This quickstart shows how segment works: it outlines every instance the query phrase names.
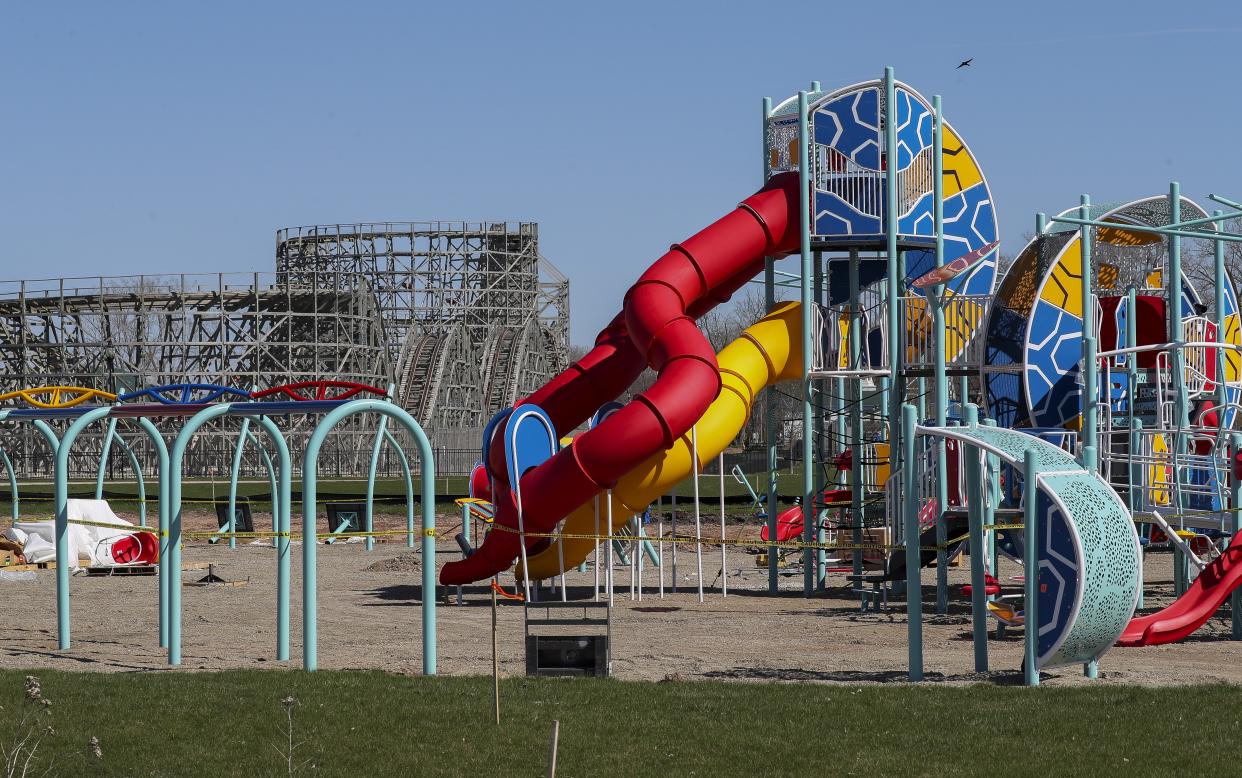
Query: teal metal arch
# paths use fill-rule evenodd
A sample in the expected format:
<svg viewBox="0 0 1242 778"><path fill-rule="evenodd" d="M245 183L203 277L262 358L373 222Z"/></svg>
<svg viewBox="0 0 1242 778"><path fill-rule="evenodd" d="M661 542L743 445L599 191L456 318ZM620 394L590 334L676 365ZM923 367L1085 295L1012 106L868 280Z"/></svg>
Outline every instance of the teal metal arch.
<svg viewBox="0 0 1242 778"><path fill-rule="evenodd" d="M6 467L11 491L11 503L10 510L12 522L16 522L20 516L19 495L17 477L10 458L4 449L0 447L0 454ZM33 425L40 433L48 444L54 457L59 444L59 439L50 425L40 419L33 419ZM12 409L0 409L0 421L6 420ZM13 422L18 419L8 419Z"/></svg>
<svg viewBox="0 0 1242 778"><path fill-rule="evenodd" d="M71 645L69 578L69 565L67 539L68 520L67 511L69 468L69 455L73 444L84 429L93 423L109 415L114 406L103 406L86 411L69 426L56 449L54 479L56 568L58 647L66 651ZM168 525L167 495L169 478L167 445L155 425L147 417L136 417L140 427L147 435L156 449L159 461L159 484L160 490L159 513L161 547L159 605L161 646L168 640L169 626L165 615L169 588L165 559L165 536Z"/></svg>
<svg viewBox="0 0 1242 778"><path fill-rule="evenodd" d="M170 665L181 664L181 616L182 474L185 452L196 431L209 421L229 414L235 404L223 403L205 408L190 418L175 439L169 459L168 511L170 515L167 559L172 577L168 591L169 625L168 653ZM254 409L255 403L244 403L236 407L255 414L257 422L272 439L277 447L279 463L279 510L273 495L273 510L280 517L277 532L277 661L287 660L289 656L290 541L289 537L290 519L288 507L291 500L291 458L287 442L274 422Z"/></svg>
<svg viewBox="0 0 1242 778"><path fill-rule="evenodd" d="M132 448L116 431L118 419L110 417L100 456L96 476L95 499L103 499L103 488L105 479L107 462L109 457L113 440L119 442L127 455L136 479L139 519L139 526L146 527L146 492L144 478L138 458Z"/></svg>
<svg viewBox="0 0 1242 778"><path fill-rule="evenodd" d="M318 460L322 445L333 428L347 417L362 413L376 413L399 422L414 438L419 449L422 493L422 610L423 632L423 671L425 675L436 675L435 485L434 459L429 440L417 421L401 408L385 400L366 399L349 401L327 413L316 427L306 447L303 459L303 648L304 668L309 671L317 669L317 553L316 530L317 474ZM412 505L412 494L406 502Z"/></svg>
<svg viewBox="0 0 1242 778"><path fill-rule="evenodd" d="M10 490L10 506L11 522L16 523L20 515L20 503L19 488L14 468L10 459L6 451L0 447L0 458L3 462L9 482Z"/></svg>
<svg viewBox="0 0 1242 778"><path fill-rule="evenodd" d="M367 532L373 532L373 510L375 487L379 455L383 442L387 442L397 454L402 465L406 488L407 528L407 547L414 548L414 532L413 487L412 472L407 455L385 424L389 417L385 416L380 421L380 428L373 446L367 485L366 502L366 517L365 528ZM366 549L373 549L374 537L369 534L366 538Z"/></svg>
<svg viewBox="0 0 1242 778"><path fill-rule="evenodd" d="M247 441L254 443L263 460L268 476L272 510L273 532L279 532L277 518L280 507L276 470L270 455L250 429L250 417L242 419L231 465L228 499L228 521L222 530L229 535L229 548L236 548L235 525L237 490L242 459ZM277 538L273 537L273 546L277 546Z"/></svg>

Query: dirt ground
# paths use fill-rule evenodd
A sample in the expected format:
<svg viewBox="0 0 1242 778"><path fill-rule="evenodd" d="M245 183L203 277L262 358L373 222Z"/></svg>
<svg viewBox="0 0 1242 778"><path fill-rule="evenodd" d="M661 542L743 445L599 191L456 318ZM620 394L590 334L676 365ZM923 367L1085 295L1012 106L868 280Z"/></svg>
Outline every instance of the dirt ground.
<svg viewBox="0 0 1242 778"><path fill-rule="evenodd" d="M645 566L641 603L630 594L630 568L617 563L614 569L613 674L622 679L659 680L674 674L683 678L844 682L904 682L908 636L904 603L896 600L886 610L863 613L841 574L830 575L828 588L811 599L802 598L800 570L785 571L780 597L766 594L767 571L739 548L728 549L729 595L719 591L720 548L706 545L703 556L706 602L698 603L694 546L680 545L677 564L678 592L672 592L672 566L666 550L663 597L658 593L659 569ZM72 649L56 650L54 572L45 569L34 582L0 581L0 667L124 671L167 668L165 652L158 646L157 577L72 577ZM411 674L421 672L421 590L418 554L397 538L368 552L357 542L320 545L318 557L319 607L319 666L324 669L371 668ZM275 662L275 556L267 541L241 541L235 550L194 540L185 547L185 563L215 563L217 575L245 586L183 588L183 667L184 669L302 666L301 546L292 549L291 660ZM1100 683L1165 685L1212 682L1242 682L1242 645L1230 641L1227 608L1189 640L1171 646L1113 650L1101 661ZM989 648L991 674L974 673L968 605L955 591L968 577L964 567L950 570L954 593L949 615L935 616L929 598L924 632L926 674L929 681L1020 683L1021 631L997 639L993 620ZM441 674L490 673L490 597L485 586L466 587L463 606L450 596L438 608L438 655ZM503 602L499 610L499 641L502 671L515 676L524 673L523 610L519 603ZM1145 613L1171 600L1171 555L1156 552L1147 556ZM595 576L591 570L569 575L570 595L590 598ZM1087 683L1078 667L1045 672L1044 682L1059 685ZM1016 590L1020 567L1008 561L1001 566L1001 580ZM451 539L440 539L438 563L460 557ZM187 516L187 528L210 528L215 517ZM934 598L935 569L924 570L925 597ZM187 584L207 574L197 568L182 575ZM444 516L442 530L450 530L455 519Z"/></svg>

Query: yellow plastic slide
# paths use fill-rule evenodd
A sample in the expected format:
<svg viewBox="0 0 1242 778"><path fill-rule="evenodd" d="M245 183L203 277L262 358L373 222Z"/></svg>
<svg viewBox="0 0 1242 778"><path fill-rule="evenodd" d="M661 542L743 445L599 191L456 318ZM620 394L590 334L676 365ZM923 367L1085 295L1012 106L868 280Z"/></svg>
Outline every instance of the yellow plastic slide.
<svg viewBox="0 0 1242 778"><path fill-rule="evenodd" d="M799 302L780 303L765 317L751 326L717 355L723 385L720 394L696 424L699 466L712 462L737 436L748 417L757 393L767 385L800 378L802 371L802 346ZM676 441L674 446L651 457L619 480L612 491L612 531L619 529L656 499L692 474L691 435L687 433ZM567 537L554 541L547 549L528 559L530 578L543 579L561 574L561 546L566 569L576 566L588 556L597 544L593 536L597 528L595 505L599 502L599 531L608 533L606 497L602 496L579 507L566 518L562 530Z"/></svg>

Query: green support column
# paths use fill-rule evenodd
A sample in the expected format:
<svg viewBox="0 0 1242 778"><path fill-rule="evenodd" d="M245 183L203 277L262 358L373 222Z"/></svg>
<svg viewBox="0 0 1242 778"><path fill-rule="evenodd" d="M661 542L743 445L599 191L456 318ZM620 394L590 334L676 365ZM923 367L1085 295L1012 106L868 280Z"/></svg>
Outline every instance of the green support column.
<svg viewBox="0 0 1242 778"><path fill-rule="evenodd" d="M1024 512L1025 541L1024 546L1024 679L1027 686L1039 686L1039 673L1037 667L1039 620L1038 600L1039 596L1038 521L1038 496L1036 453L1029 449L1024 452L1023 468Z"/></svg>
<svg viewBox="0 0 1242 778"><path fill-rule="evenodd" d="M236 515L237 487L245 446L250 434L249 430L251 419L247 417L242 419L231 462L230 479L230 486L228 498L228 517L225 529L229 534L228 542L230 550L236 547ZM272 500L276 500L275 492L273 491Z"/></svg>
<svg viewBox="0 0 1242 778"><path fill-rule="evenodd" d="M945 514L948 498L947 447L944 438L936 437L936 490L937 510L935 536L937 546L936 595L936 613L943 616L948 611L948 565ZM927 291L933 317L935 423L939 427L947 426L948 386L945 347L946 335L945 316L942 297L944 285L937 285ZM944 266L943 187L943 121L941 96L935 95L932 99L934 118L933 147L933 224L935 236L935 263L938 268Z"/></svg>
<svg viewBox="0 0 1242 778"><path fill-rule="evenodd" d="M850 431L851 471L850 475L851 491L851 534L853 544L858 547L863 541L864 505L865 489L862 457L865 445L862 406L862 392L861 377L849 381L851 389ZM857 249L851 249L849 257L849 298L850 314L849 337L849 367L858 370L861 366L861 349L863 321L860 302L860 257ZM852 553L852 573L858 577L863 574L863 563L862 552L856 548Z"/></svg>
<svg viewBox="0 0 1242 778"><path fill-rule="evenodd" d="M974 652L974 666L976 672L988 672L987 618L984 565L985 549L983 523L983 490L980 449L962 442L963 464L966 471L969 532L970 572L972 591L972 629ZM963 423L967 426L978 426L978 407L968 402L964 407Z"/></svg>
<svg viewBox="0 0 1242 778"><path fill-rule="evenodd" d="M901 492L902 519L904 524L908 629L908 673L910 682L923 681L921 554L919 542L918 514L919 510L917 454L915 448L915 408L908 403L902 406L902 439L905 449L903 456L904 465Z"/></svg>
<svg viewBox="0 0 1242 778"><path fill-rule="evenodd" d="M889 380L887 401L889 424L890 473L897 473L901 467L900 409L904 402L904 390L901 367L902 359L902 331L900 313L901 295L900 260L898 246L898 207L897 190L899 185L897 166L898 155L896 118L896 88L893 68L886 66L883 79L886 98L885 109L885 217L883 221L886 237L887 282L886 287L888 301L887 324L889 347Z"/></svg>
<svg viewBox="0 0 1242 778"><path fill-rule="evenodd" d="M1000 501L1001 492L1000 483L1000 458L993 454L988 454L985 459L988 465L986 486L987 500L985 504L984 524L988 526L996 525L995 510ZM989 572L994 576L998 576L998 555L996 537L996 530L987 530L985 534ZM996 421L990 418L983 421L985 426L996 427ZM989 601L995 601L996 595L987 597Z"/></svg>
<svg viewBox="0 0 1242 778"><path fill-rule="evenodd" d="M1137 353L1131 353L1126 356L1127 376L1127 414L1129 430L1128 448L1130 465L1129 482L1127 489L1127 506L1132 514L1142 507L1143 497L1142 486L1144 474L1142 466L1134 464L1141 448L1141 420L1137 418L1135 407L1138 389ZM1127 348L1137 347L1137 296L1135 288L1130 286L1127 293L1127 323L1126 344ZM1139 585L1137 607L1142 609L1144 600L1143 565L1140 561L1139 572ZM1145 551L1140 547L1140 560L1144 557Z"/></svg>
<svg viewBox="0 0 1242 778"><path fill-rule="evenodd" d="M1082 441L1080 460L1085 469L1095 473L1098 469L1097 448L1097 404L1099 395L1097 387L1096 333L1094 312L1095 306L1092 294L1093 280L1091 251L1092 245L1092 228L1084 224L1080 231L1080 239L1082 274L1081 287L1082 331ZM1084 194L1081 198L1079 213L1081 219L1090 220L1090 197Z"/></svg>
<svg viewBox="0 0 1242 778"><path fill-rule="evenodd" d="M1226 286L1225 255L1225 242L1218 239L1213 242L1214 280L1214 295L1213 320L1216 327L1216 342L1223 345L1227 342L1224 320L1224 298ZM1216 373L1217 377L1215 397L1219 420L1223 424L1226 411L1224 410L1227 399L1225 380L1226 376L1225 363L1225 349L1216 349ZM1213 212L1214 217L1223 217L1223 212L1218 209ZM1222 229L1218 222L1217 227Z"/></svg>
<svg viewBox="0 0 1242 778"><path fill-rule="evenodd" d="M824 391L818 392L820 400L814 404L815 430L815 462L822 467L826 460L826 410L824 400ZM814 272L813 277L813 298L823 315L827 314L827 297L825 293L825 277L822 252L816 251L813 255ZM827 551L823 547L816 549L816 565L815 584L817 590L823 590L826 582L827 562ZM821 546L827 541L825 525L827 511L826 507L817 507L813 512L815 519L815 542ZM842 381L838 379L833 382L835 396L833 400L838 426L843 425L841 394L843 390ZM820 480L813 485L817 498L820 490ZM815 348L821 347L816 337ZM812 504L819 503L817 499ZM821 386L827 384L826 380Z"/></svg>
<svg viewBox="0 0 1242 778"><path fill-rule="evenodd" d="M1175 345L1170 350L1170 376L1174 390L1174 417L1177 428L1173 438L1172 454L1174 465L1171 469L1174 512L1180 517L1185 511L1183 489L1183 469L1179 466L1186 451L1185 432L1189 426L1189 406L1184 379L1184 354L1180 344L1185 343L1182 322L1184 315L1181 290L1181 236L1175 231L1168 234L1168 263L1169 271L1165 280L1167 299L1169 342ZM1175 571L1175 594L1180 597L1188 589L1187 561L1176 545L1174 549ZM1170 225L1181 222L1180 203L1180 183L1171 181L1168 197ZM1184 524L1184 519L1179 518L1179 530Z"/></svg>
<svg viewBox="0 0 1242 778"><path fill-rule="evenodd" d="M95 499L99 500L103 499L103 491L106 474L106 467L110 452L113 439L116 435L117 419L109 418L99 458L96 476Z"/></svg>
<svg viewBox="0 0 1242 778"><path fill-rule="evenodd" d="M14 468L10 459L6 451L0 448L0 459L3 463L8 477L10 489L10 505L11 523L15 524L20 517L20 505L19 488Z"/></svg>
<svg viewBox="0 0 1242 778"><path fill-rule="evenodd" d="M812 306L814 302L811 289L812 275L811 227L810 222L811 152L807 92L799 91L799 204L801 235L801 268L800 291L803 370L802 393L802 494L803 542L807 544L802 553L804 596L810 597L814 589L814 555L810 546L814 540L814 508L813 413L813 381L806 375L811 365L814 340L812 333Z"/></svg>
<svg viewBox="0 0 1242 778"><path fill-rule="evenodd" d="M774 542L777 537L777 428L776 421L777 405L775 392L770 387L764 389L764 433L767 471L766 486L766 512L769 536ZM764 284L766 310L770 312L775 305L775 259L768 256L765 260ZM763 116L763 161L764 169L763 184L771 177L767 145L767 129L772 107L770 98L765 97L762 104ZM768 566L768 592L774 594L779 590L778 549L770 545L767 550ZM672 584L675 592L677 583L674 577ZM675 509L675 494L673 504Z"/></svg>
<svg viewBox="0 0 1242 778"><path fill-rule="evenodd" d="M366 515L364 519L364 530L369 533L373 531L373 513L375 486L380 453L384 442L388 419L387 417L381 417L377 429L371 452L366 489L365 505ZM368 534L365 539L365 549L371 551L374 547L374 537ZM389 397L393 391L393 387L389 385Z"/></svg>

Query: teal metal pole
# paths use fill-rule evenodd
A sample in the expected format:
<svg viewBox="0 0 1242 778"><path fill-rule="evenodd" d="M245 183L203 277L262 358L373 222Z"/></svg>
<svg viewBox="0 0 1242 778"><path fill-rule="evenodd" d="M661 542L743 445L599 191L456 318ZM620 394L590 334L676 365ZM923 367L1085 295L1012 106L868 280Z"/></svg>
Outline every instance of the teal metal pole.
<svg viewBox="0 0 1242 778"><path fill-rule="evenodd" d="M280 532L280 523L278 510L280 510L280 497L277 487L277 476L276 469L269 454L251 431L247 437L256 447L265 465L269 482L269 490L272 515L272 532ZM278 547L278 537L272 537L272 544L274 548Z"/></svg>
<svg viewBox="0 0 1242 778"><path fill-rule="evenodd" d="M900 422L901 408L904 402L904 383L902 375L903 342L900 311L901 301L900 254L898 248L898 168L899 156L897 140L896 89L893 67L885 67L883 82L886 97L884 121L885 139L885 199L883 223L886 235L887 291L888 302L887 321L889 372L887 401L890 462L890 473L895 474L903 468Z"/></svg>
<svg viewBox="0 0 1242 778"><path fill-rule="evenodd" d="M996 525L995 510L1000 501L1000 458L994 454L988 453L985 458L987 465L987 498L984 508L984 521L986 527ZM989 572L994 576L998 576L998 556L995 529L988 529L985 533ZM983 421L984 426L995 427L996 421L989 418ZM997 597L989 596L988 601L994 601Z"/></svg>
<svg viewBox="0 0 1242 778"><path fill-rule="evenodd" d="M936 565L936 613L941 616L948 613L948 569L946 521L948 494L947 448L945 439L938 436L933 439L936 447L935 467L937 511L935 529L935 538L937 546ZM948 389L946 354L946 328L943 301L944 285L938 285L927 292L933 316L935 422L938 427L947 427ZM935 235L935 263L938 268L944 266L943 155L943 116L941 95L935 95L932 99L934 119L933 146L933 227Z"/></svg>
<svg viewBox="0 0 1242 778"><path fill-rule="evenodd" d="M987 619L984 565L983 496L980 449L963 443L963 465L966 471L969 531L973 645L976 672L988 672ZM978 426L978 407L971 402L964 405L964 424L971 427Z"/></svg>
<svg viewBox="0 0 1242 778"><path fill-rule="evenodd" d="M69 468L69 452L75 439L85 427L109 413L109 407L100 407L91 410L79 417L69 426L55 452L54 482L55 518L55 539L58 649L65 650L71 647L71 622L69 585L70 565L77 567L78 559L70 560L67 535L68 522L67 511Z"/></svg>
<svg viewBox="0 0 1242 778"><path fill-rule="evenodd" d="M1137 352L1126 355L1127 377L1127 411L1130 431L1128 445L1130 468L1127 495L1128 508L1132 514L1141 507L1143 471L1141 465L1136 467L1134 463L1140 452L1141 442L1141 420L1137 418L1135 407L1138 390ZM1128 348L1137 347L1137 296L1135 288L1130 286L1127 293L1127 324L1126 343ZM1144 573L1142 561L1145 552L1140 547L1139 586L1137 607L1143 607L1144 596L1143 585Z"/></svg>
<svg viewBox="0 0 1242 778"><path fill-rule="evenodd" d="M814 556L811 546L814 540L814 523L813 400L814 386L808 374L811 365L814 340L812 333L812 307L814 300L811 287L812 274L811 229L810 219L811 153L807 92L800 90L798 103L799 109L799 201L801 244L801 279L800 288L803 373L802 379L802 494L803 542L807 544L802 553L803 569L803 594L808 598L814 591Z"/></svg>
<svg viewBox="0 0 1242 778"><path fill-rule="evenodd" d="M918 521L918 469L916 465L915 437L916 411L911 404L903 404L902 411L903 443L905 447L901 497L902 517L904 523L908 629L908 673L910 682L923 681L921 554Z"/></svg>
<svg viewBox="0 0 1242 778"><path fill-rule="evenodd" d="M303 458L303 646L304 668L313 672L317 667L317 545L316 540L317 464L321 448L332 428L348 416L361 413L377 413L394 419L410 433L419 448L422 494L422 519L423 523L422 562L423 658L425 675L436 675L435 490L434 459L430 444L421 427L407 412L388 401L367 399L347 402L329 412L317 425L306 446Z"/></svg>
<svg viewBox="0 0 1242 778"><path fill-rule="evenodd" d="M161 549L162 556L161 573L167 566L168 652L169 665L180 666L182 637L181 620L181 582L182 492L182 472L185 453L189 443L196 431L207 422L225 415L232 403L222 403L204 408L189 419L174 440L169 457L169 474L167 488L169 504L169 514L166 551Z"/></svg>
<svg viewBox="0 0 1242 778"><path fill-rule="evenodd" d="M1214 302L1213 311L1216 328L1216 343L1226 344L1224 305L1223 305L1226 286L1225 263L1225 242L1216 239L1213 243L1214 277ZM1215 400L1218 411L1218 420L1223 427L1226 417L1225 404L1227 400L1224 349L1216 349L1216 385ZM1217 210L1213 213L1217 217L1223 216L1222 211Z"/></svg>
<svg viewBox="0 0 1242 778"><path fill-rule="evenodd" d="M764 388L764 434L767 458L766 511L769 536L774 542L777 537L777 442L776 421L777 405L775 392L770 388ZM764 96L762 105L763 113L762 131L764 148L763 159L764 174L762 183L766 183L771 173L767 134L768 122L772 108L771 98ZM765 260L764 281L766 311L771 311L775 304L775 259L768 256ZM769 546L767 550L768 568L768 592L774 594L779 590L778 556L776 546ZM674 576L673 585L675 591L677 582Z"/></svg>
<svg viewBox="0 0 1242 778"><path fill-rule="evenodd" d="M1228 528L1230 535L1230 547L1239 542L1238 532L1239 528L1239 511L1242 507L1242 478L1238 478L1230 467L1231 487L1230 493L1231 497L1228 524ZM1235 588L1232 592L1230 599L1231 605L1231 639L1235 641L1242 640L1242 590ZM1236 432L1231 434L1231 463L1242 451L1242 435Z"/></svg>
<svg viewBox="0 0 1242 778"><path fill-rule="evenodd" d="M231 463L227 521L225 528L229 535L228 542L230 549L236 548L236 518L236 508L237 488L242 461L246 443L249 438L250 417L245 417L240 422L238 435ZM277 499L274 489L273 491L273 500Z"/></svg>
<svg viewBox="0 0 1242 778"><path fill-rule="evenodd" d="M1165 280L1169 318L1169 342L1174 344L1170 351L1171 378L1173 382L1175 399L1174 412L1177 428L1174 436L1172 478L1174 509L1179 516L1185 512L1183 489L1183 468L1179 466L1186 451L1185 433L1189 425L1189 406L1184 379L1184 354L1181 345L1185 341L1182 323L1185 313L1182 306L1181 236L1175 231L1168 235L1168 276ZM1188 587L1185 555L1175 546L1175 590L1180 597ZM1180 221L1180 183L1171 181L1168 198L1170 222L1175 224Z"/></svg>
<svg viewBox="0 0 1242 778"><path fill-rule="evenodd" d="M851 392L851 433L849 442L851 447L851 529L852 541L856 548L851 552L853 576L861 576L863 572L863 553L860 547L863 542L865 483L862 457L865 449L865 438L862 408L862 380L854 377L850 380ZM863 325L860 296L860 258L858 249L851 249L849 263L849 296L850 314L849 341L850 369L861 368L862 331Z"/></svg>
<svg viewBox="0 0 1242 778"><path fill-rule="evenodd" d="M95 495L96 500L103 499L103 491L105 476L106 465L108 460L113 439L116 435L117 419L111 417L108 421L107 427L102 446L97 469Z"/></svg>
<svg viewBox="0 0 1242 778"><path fill-rule="evenodd" d="M373 532L373 511L375 484L380 453L387 427L388 416L380 418L371 453L366 490L366 512L364 529L368 533ZM369 552L374 546L374 538L368 534L365 538L365 547ZM388 391L391 396L392 388Z"/></svg>
<svg viewBox="0 0 1242 778"><path fill-rule="evenodd" d="M1029 449L1024 452L1023 466L1024 514L1024 660L1024 681L1027 686L1039 686L1038 653L1039 615L1038 600L1039 595L1038 518L1038 476L1035 452Z"/></svg>
<svg viewBox="0 0 1242 778"><path fill-rule="evenodd" d="M398 442L388 429L384 429L386 439L397 455L402 467L406 489L407 547L412 549L415 545L414 491L412 475L412 471L406 454Z"/></svg>
<svg viewBox="0 0 1242 778"><path fill-rule="evenodd" d="M117 439L126 453L135 476L138 505L138 512L139 526L147 527L146 496L145 481L140 462L132 447L127 444L123 437L118 436Z"/></svg>
<svg viewBox="0 0 1242 778"><path fill-rule="evenodd" d="M1084 225L1080 231L1081 263L1082 267L1081 286L1083 377L1082 394L1082 441L1081 462L1084 468L1091 472L1098 472L1097 452L1097 405L1099 397L1097 382L1095 308L1092 292L1093 280L1091 251L1092 247L1092 232L1090 227ZM1079 212L1081 219L1090 219L1090 197L1084 194L1081 198Z"/></svg>
<svg viewBox="0 0 1242 778"><path fill-rule="evenodd" d="M826 585L827 562L827 551L822 546L827 542L826 525L827 507L817 507L819 491L818 481L813 487L816 497L813 501L812 511L815 525L815 541L820 547L815 550L815 588L822 591ZM814 404L814 422L815 440L814 444L815 462L821 465L826 461L826 410L823 399L824 394L821 388L820 401ZM824 290L825 279L822 252L816 250L813 254L813 283L812 298L821 311L826 313L828 309L826 296ZM839 379L831 383L834 388L832 402L837 418L836 424L840 428L844 428L843 399L843 383ZM823 348L817 342L814 347ZM821 386L829 385L825 381Z"/></svg>
<svg viewBox="0 0 1242 778"><path fill-rule="evenodd" d="M257 423L272 440L276 448L279 465L279 493L273 487L272 502L274 529L278 534L276 538L277 564L277 636L276 657L278 661L287 661L290 655L291 552L291 508L292 458L288 444L277 424L265 416L258 416ZM258 446L268 463L269 475L273 475L273 469L264 447Z"/></svg>
<svg viewBox="0 0 1242 778"><path fill-rule="evenodd" d="M2 459L8 477L10 488L10 504L11 522L15 524L20 517L19 494L19 487L14 468L10 459L7 453L4 449L0 449L0 459Z"/></svg>

